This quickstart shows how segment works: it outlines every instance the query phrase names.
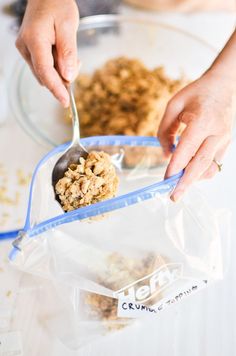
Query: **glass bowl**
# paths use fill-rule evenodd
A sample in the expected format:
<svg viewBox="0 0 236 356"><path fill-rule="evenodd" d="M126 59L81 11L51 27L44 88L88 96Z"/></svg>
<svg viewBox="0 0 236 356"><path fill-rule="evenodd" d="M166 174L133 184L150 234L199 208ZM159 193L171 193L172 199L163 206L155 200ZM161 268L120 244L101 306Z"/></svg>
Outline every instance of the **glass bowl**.
<svg viewBox="0 0 236 356"><path fill-rule="evenodd" d="M140 59L147 67L152 68L163 64L168 75L174 78L180 77L184 74L188 79L193 80L202 74L209 67L218 52L203 40L174 27L151 20L115 15L99 15L81 19L78 35L78 52L82 65L81 72L90 73L101 66L109 59L119 56L124 56ZM63 111L59 104L47 90L39 85L26 64L22 60L15 68L11 83L10 102L14 115L24 130L36 141L49 147L55 146L70 139L71 129L63 120Z"/></svg>

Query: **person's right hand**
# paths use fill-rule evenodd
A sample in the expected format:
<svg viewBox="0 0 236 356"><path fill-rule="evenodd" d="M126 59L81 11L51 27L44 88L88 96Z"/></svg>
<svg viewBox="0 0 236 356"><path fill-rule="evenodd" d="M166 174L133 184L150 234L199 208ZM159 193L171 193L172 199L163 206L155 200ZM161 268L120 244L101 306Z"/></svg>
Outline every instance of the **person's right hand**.
<svg viewBox="0 0 236 356"><path fill-rule="evenodd" d="M39 82L50 90L53 94L62 104L66 108L69 104L69 96L64 84L63 80L70 82L74 79L77 74L78 69L77 50L77 32L79 21L79 14L77 5L74 0L65 0L61 1L55 0L28 0L28 3L22 25L16 42L16 46L29 65Z"/></svg>

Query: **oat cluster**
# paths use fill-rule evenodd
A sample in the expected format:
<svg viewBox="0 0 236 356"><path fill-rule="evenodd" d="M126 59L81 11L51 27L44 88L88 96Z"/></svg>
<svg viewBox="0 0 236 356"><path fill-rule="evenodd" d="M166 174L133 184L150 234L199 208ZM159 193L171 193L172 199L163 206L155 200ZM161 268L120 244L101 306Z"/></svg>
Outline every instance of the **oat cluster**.
<svg viewBox="0 0 236 356"><path fill-rule="evenodd" d="M79 164L72 164L65 173L64 177L59 180L56 185L56 193L58 194L62 207L67 212L82 207L102 201L107 199L112 198L116 195L118 187L118 179L115 168L111 162L111 158L107 153L103 152L91 151L85 159L81 157Z"/></svg>
<svg viewBox="0 0 236 356"><path fill-rule="evenodd" d="M81 132L83 136L106 135L123 134L127 135L150 136L155 136L167 103L171 96L183 86L183 80L174 80L169 78L165 73L163 67L158 67L152 70L145 67L143 63L136 59L131 59L124 57L120 57L107 61L104 66L97 70L91 75L80 75L77 80L75 93L77 106L80 115L81 123ZM66 115L66 122L71 122L69 111Z"/></svg>

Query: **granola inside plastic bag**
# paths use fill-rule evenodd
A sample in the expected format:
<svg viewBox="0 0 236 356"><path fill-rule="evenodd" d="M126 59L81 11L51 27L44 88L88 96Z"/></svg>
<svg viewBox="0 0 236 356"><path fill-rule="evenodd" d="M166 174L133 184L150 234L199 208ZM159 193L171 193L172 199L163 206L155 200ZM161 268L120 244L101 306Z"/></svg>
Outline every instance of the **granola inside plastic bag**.
<svg viewBox="0 0 236 356"><path fill-rule="evenodd" d="M94 338L131 325L138 319L150 316L158 317L158 313L170 305L179 301L212 282L222 278L224 270L223 254L228 238L228 214L215 212L197 190L193 190L179 203L172 203L169 198L169 194L180 179L182 172L163 181L166 164L159 142L154 138L118 136L83 138L83 143L89 151L103 151L110 154L119 179L119 188L118 195L110 199L76 209L65 213L55 199L51 181L51 174L55 163L67 145L56 148L40 161L34 173L31 185L28 208L25 226L13 244L10 259L16 267L45 281L45 286L41 288L37 294L40 305L38 316L48 328L69 347L75 349Z"/></svg>

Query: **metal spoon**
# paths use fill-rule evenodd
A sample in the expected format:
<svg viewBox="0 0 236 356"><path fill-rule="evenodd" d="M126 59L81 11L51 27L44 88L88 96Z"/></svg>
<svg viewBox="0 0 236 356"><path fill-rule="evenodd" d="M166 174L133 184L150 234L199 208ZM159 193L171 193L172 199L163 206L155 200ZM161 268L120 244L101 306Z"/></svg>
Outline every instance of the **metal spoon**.
<svg viewBox="0 0 236 356"><path fill-rule="evenodd" d="M72 164L76 164L79 162L79 158L82 157L86 159L88 153L80 141L80 131L79 118L74 97L72 84L68 84L68 90L70 98L70 103L72 115L73 135L71 144L64 154L59 158L54 167L52 173L52 184L54 189L55 195L56 200L60 201L56 193L55 186L59 179L61 179L68 168Z"/></svg>

